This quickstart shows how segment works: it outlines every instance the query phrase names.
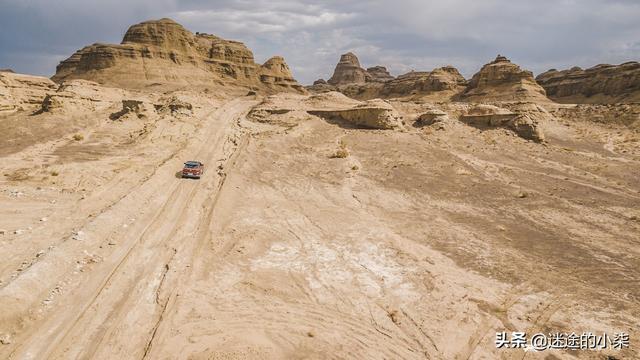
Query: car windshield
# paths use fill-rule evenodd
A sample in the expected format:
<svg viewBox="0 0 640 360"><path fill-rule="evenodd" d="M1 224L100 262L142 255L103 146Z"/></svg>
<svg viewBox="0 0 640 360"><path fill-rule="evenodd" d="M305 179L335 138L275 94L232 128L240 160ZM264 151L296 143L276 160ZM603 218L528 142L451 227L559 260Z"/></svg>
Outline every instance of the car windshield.
<svg viewBox="0 0 640 360"><path fill-rule="evenodd" d="M199 164L197 163L187 162L186 164L185 162L185 167L188 168L195 168L199 166Z"/></svg>

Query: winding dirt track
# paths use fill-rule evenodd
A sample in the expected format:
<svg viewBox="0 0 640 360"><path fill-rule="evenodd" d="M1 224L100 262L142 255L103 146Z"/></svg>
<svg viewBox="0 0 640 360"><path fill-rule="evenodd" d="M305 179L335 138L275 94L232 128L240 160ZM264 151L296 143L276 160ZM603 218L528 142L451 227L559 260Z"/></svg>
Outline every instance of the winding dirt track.
<svg viewBox="0 0 640 360"><path fill-rule="evenodd" d="M80 285L58 302L66 304L26 332L7 356L16 359L71 358L143 358L153 346L153 336L166 308L174 295L172 290L191 262L193 252L209 234L207 225L210 221L217 194L224 182L224 172L216 170L230 165L234 158L233 154L240 150L245 141L240 132L237 122L255 102L238 99L224 105L209 116L199 134L185 147L138 186L139 192L134 191L120 200L127 205L127 212L115 212L120 208L116 205L97 216L110 217L112 224L115 217L139 216L110 256L97 264ZM206 175L199 181L178 179L174 174L185 159L198 159L207 165ZM96 235L110 235L98 231Z"/></svg>

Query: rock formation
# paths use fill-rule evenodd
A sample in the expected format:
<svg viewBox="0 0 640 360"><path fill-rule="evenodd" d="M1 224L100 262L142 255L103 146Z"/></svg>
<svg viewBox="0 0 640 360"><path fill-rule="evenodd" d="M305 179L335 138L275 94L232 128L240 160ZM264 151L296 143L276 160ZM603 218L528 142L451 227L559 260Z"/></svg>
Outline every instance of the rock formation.
<svg viewBox="0 0 640 360"><path fill-rule="evenodd" d="M338 91L352 98L363 100L378 98L388 98L412 96L434 96L438 99L446 100L462 91L467 83L463 76L452 66L441 67L429 72L420 72L412 71L396 78L391 75L384 66L374 66L363 70L356 55L352 53L342 54L331 79L327 83L322 79L317 80L314 84L306 89L316 93Z"/></svg>
<svg viewBox="0 0 640 360"><path fill-rule="evenodd" d="M136 114L136 116L143 117L144 111L144 102L137 100L122 100L122 108L118 111L112 114L108 117L112 120L121 120L125 116L132 113Z"/></svg>
<svg viewBox="0 0 640 360"><path fill-rule="evenodd" d="M543 88L537 84L531 71L522 70L519 66L513 63L503 56L498 55L495 60L483 66L480 71L473 76L461 97L462 100L473 102L492 101L526 101L545 102L549 101Z"/></svg>
<svg viewBox="0 0 640 360"><path fill-rule="evenodd" d="M69 80L61 84L54 92L47 94L41 104L40 112L56 112L75 111L79 109L87 109L95 111L100 111L120 102L123 97L126 96L126 91L122 89L103 86L95 82L84 80Z"/></svg>
<svg viewBox="0 0 640 360"><path fill-rule="evenodd" d="M319 116L344 122L356 127L362 128L379 129L386 130L403 128L402 116L386 101L379 99L369 100L354 107L342 110L325 110L309 111L310 114Z"/></svg>
<svg viewBox="0 0 640 360"><path fill-rule="evenodd" d="M456 68L449 66L438 68L430 72L419 72L413 71L386 82L380 92L381 97L400 97L410 95L423 94L421 95L430 94L435 92L450 91L456 93L464 89L466 81Z"/></svg>
<svg viewBox="0 0 640 360"><path fill-rule="evenodd" d="M341 55L340 60L336 66L333 75L328 81L328 83L335 86L349 84L362 84L371 80L371 76L365 69L361 68L359 61L356 55L350 52L345 54Z"/></svg>
<svg viewBox="0 0 640 360"><path fill-rule="evenodd" d="M385 66L378 66L380 65L376 66L370 67L366 69L366 72L370 75L371 79L370 81L377 82L384 82L389 81L394 79L394 78L388 71Z"/></svg>
<svg viewBox="0 0 640 360"><path fill-rule="evenodd" d="M72 79L86 79L100 83L128 88L143 88L148 86L169 84L177 86L226 84L272 91L287 91L304 92L303 88L296 83L286 65L281 57L272 58L262 66L255 63L252 52L242 43L223 39L213 35L198 33L194 34L169 18L141 23L131 26L126 33L120 45L104 44L94 44L83 48L58 65L56 73L52 79L57 82Z"/></svg>
<svg viewBox="0 0 640 360"><path fill-rule="evenodd" d="M558 118L568 121L572 123L586 120L592 122L603 124L619 124L640 130L640 103L618 103L614 104L581 104L560 106L550 112Z"/></svg>
<svg viewBox="0 0 640 360"><path fill-rule="evenodd" d="M490 105L478 104L469 109L466 113L460 116L461 121L469 125L480 128L494 128L498 127L507 128L513 131L521 137L528 140L532 140L538 142L543 142L545 139L544 134L540 128L539 123L536 118L527 111L514 111Z"/></svg>
<svg viewBox="0 0 640 360"><path fill-rule="evenodd" d="M435 124L435 123L442 122L449 120L448 114L442 110L436 109L431 109L425 112L424 112L418 116L416 120L414 125L418 127Z"/></svg>
<svg viewBox="0 0 640 360"><path fill-rule="evenodd" d="M265 62L262 66L262 71L260 76L260 80L262 83L277 87L279 86L295 88L299 88L301 87L294 78L289 67L282 56L274 56Z"/></svg>
<svg viewBox="0 0 640 360"><path fill-rule="evenodd" d="M357 101L338 92L332 91L313 95L283 94L273 95L265 98L260 104L252 108L247 117L250 120L263 123L267 122L273 124L286 127L298 126L300 119L308 118L310 114L320 117L330 122L336 123L349 127L387 130L403 128L403 118L389 102L379 99L364 101Z"/></svg>
<svg viewBox="0 0 640 360"><path fill-rule="evenodd" d="M595 103L640 102L640 62L628 62L618 65L609 65L603 64L584 70L579 67L575 67L568 70L560 71L553 69L541 74L536 77L536 81L543 86L550 98L561 103Z"/></svg>
<svg viewBox="0 0 640 360"><path fill-rule="evenodd" d="M20 74L9 72L0 72L0 112L9 111L27 110L37 108L48 94L53 93L56 89L56 84L47 78L43 77Z"/></svg>

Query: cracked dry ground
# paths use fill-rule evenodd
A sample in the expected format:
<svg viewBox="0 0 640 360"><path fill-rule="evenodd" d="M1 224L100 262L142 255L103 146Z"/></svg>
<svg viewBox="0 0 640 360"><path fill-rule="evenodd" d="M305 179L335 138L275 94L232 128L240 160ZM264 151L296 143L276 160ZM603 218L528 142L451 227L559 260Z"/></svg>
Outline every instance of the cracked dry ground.
<svg viewBox="0 0 640 360"><path fill-rule="evenodd" d="M482 132L464 125L436 133L414 128L404 132L350 129L308 115L295 119L293 128L245 120L245 116L255 101L235 99L202 116L193 140L138 168L134 160L113 179L86 191L81 199L27 182L2 179L2 227L29 229L23 234L7 233L2 240L3 257L13 259L2 267L0 331L7 343L0 346L0 357L14 359L142 359L346 358L401 359L546 359L601 358L605 353L547 351L540 353L495 349L495 331L630 332L632 348L610 354L620 358L637 358L640 305L639 243L640 163L636 154L614 154L589 136L556 139L550 130L548 145L530 143L500 130ZM184 159L198 158L210 167L200 182L174 177ZM31 148L10 156L28 161L36 150ZM330 156L345 145L350 155L342 159ZM144 146L154 149L165 145L157 139ZM12 197L11 189L18 189L25 195ZM45 223L37 222L42 213L49 216ZM38 154L54 151L44 145Z"/></svg>

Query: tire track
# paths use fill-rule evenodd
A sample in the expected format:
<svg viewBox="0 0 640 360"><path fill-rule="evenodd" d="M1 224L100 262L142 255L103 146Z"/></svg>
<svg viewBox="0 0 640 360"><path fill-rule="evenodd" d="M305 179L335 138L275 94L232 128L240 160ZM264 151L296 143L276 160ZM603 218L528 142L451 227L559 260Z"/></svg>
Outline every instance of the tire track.
<svg viewBox="0 0 640 360"><path fill-rule="evenodd" d="M37 338L43 333L45 329L37 329L31 336L30 340L21 343L11 354L11 358L20 357L21 352L26 358L45 358L57 350L65 353L64 343L75 343L78 339L69 337L73 329L82 329L83 318L87 317L90 309L98 309L97 300L115 280L125 263L135 262L134 260L128 261L135 250L145 243L146 239L153 235L153 231L163 230L162 223L172 223L172 209L176 208L175 204L182 202L183 206L177 213L185 217L187 213L185 209L191 204L198 188L195 183L182 182L171 179L174 183L169 190L170 194L155 214L151 222L147 224L142 234L126 247L126 251L121 251L113 260L104 263L114 264L95 290L91 291L92 286L85 286L74 297L84 304L81 311L71 315L71 310L56 314L45 324L45 328L49 328L48 334L56 334L43 338ZM201 140L200 155L209 155L207 159L214 163L213 154L220 150L218 146L213 146L209 141L212 135L223 131L219 129L218 122L211 122L207 135L203 136ZM234 100L218 110L219 116L226 119L235 114L228 109L238 105L240 101ZM186 222L184 217L174 225L172 232L164 239L169 239L181 228L177 225ZM143 270L139 277L132 282L134 286L150 273ZM167 242L161 240L147 244L160 246ZM102 271L93 275L94 282L100 278ZM132 296L128 291L124 291L126 296ZM82 335L86 336L85 331L80 331ZM189 190L187 194L183 194L185 190ZM89 297L88 301L81 301ZM90 292L94 295L87 296Z"/></svg>

